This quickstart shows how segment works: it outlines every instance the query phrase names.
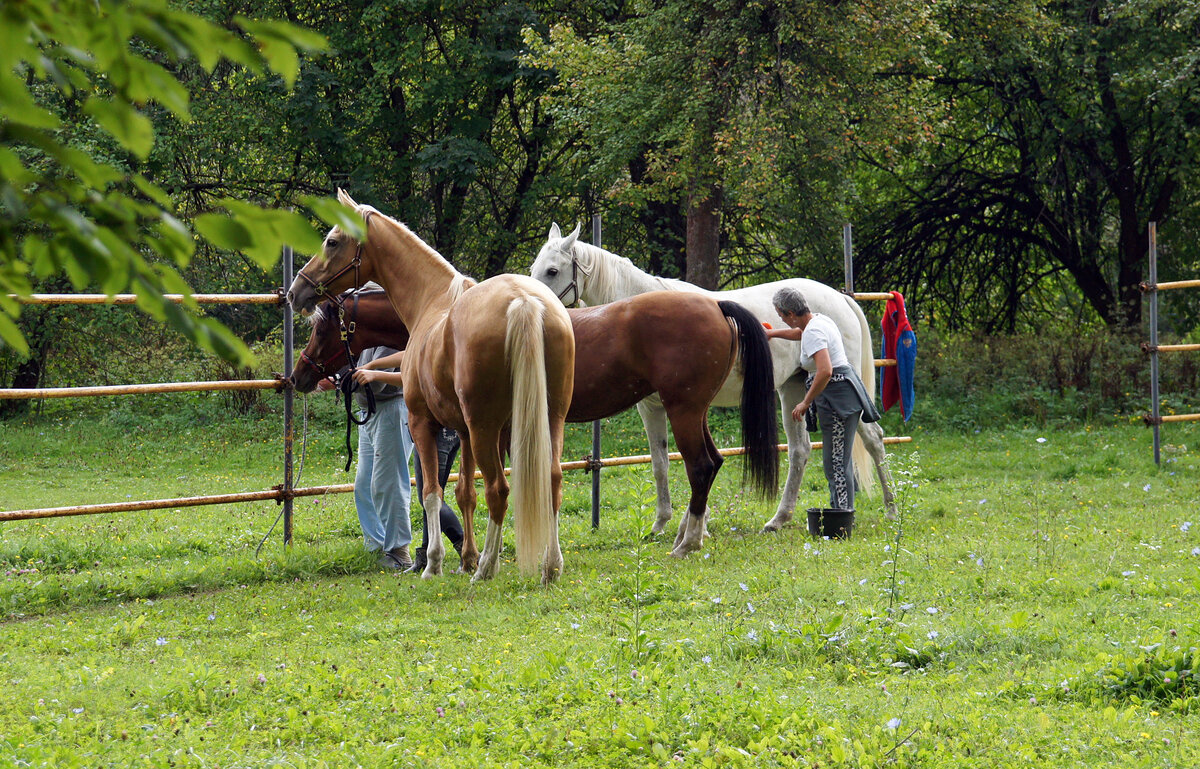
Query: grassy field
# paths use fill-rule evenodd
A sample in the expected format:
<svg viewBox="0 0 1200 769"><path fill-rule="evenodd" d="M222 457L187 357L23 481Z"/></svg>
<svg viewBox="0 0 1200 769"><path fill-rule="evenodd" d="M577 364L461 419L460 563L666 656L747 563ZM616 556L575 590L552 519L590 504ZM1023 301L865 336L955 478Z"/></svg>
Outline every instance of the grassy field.
<svg viewBox="0 0 1200 769"><path fill-rule="evenodd" d="M883 521L879 497L863 499L851 541L814 540L799 526L770 537L758 531L775 507L739 492L740 465L732 459L718 477L705 549L682 562L667 557L670 541L644 539L654 508L646 466L604 471L602 525L592 530L587 477L569 474L561 528L566 565L561 583L545 589L506 560L497 580L474 586L461 574L430 581L382 573L361 549L349 494L297 502L295 545L285 551L275 530L255 555L279 511L273 502L0 524L0 766L821 766L1051 766L1192 767L1200 764L1194 648L1200 644L1200 428L1170 425L1162 469L1151 462L1149 430L1124 425L932 432L909 426L914 442L892 451L903 507L901 522ZM62 410L0 428L0 509L264 489L280 481L277 419L215 419L201 407L172 420L85 419ZM346 482L342 429L330 400L314 402L303 485ZM634 416L606 425L605 454L645 452ZM815 455L801 497L802 507L824 504L825 484ZM566 459L587 453L588 430L574 426ZM736 444L733 421L717 415L718 443ZM672 473L677 511L687 497L681 466Z"/></svg>

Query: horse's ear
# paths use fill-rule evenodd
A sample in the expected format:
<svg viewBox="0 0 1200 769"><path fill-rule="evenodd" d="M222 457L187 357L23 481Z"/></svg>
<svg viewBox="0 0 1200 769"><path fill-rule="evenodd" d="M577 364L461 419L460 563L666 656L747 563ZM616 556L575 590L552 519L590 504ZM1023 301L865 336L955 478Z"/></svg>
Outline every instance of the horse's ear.
<svg viewBox="0 0 1200 769"><path fill-rule="evenodd" d="M581 231L581 224L579 222L574 229L564 240L561 246L561 250L568 251L573 247Z"/></svg>
<svg viewBox="0 0 1200 769"><path fill-rule="evenodd" d="M340 186L337 191L337 197L340 202L349 207L356 209L358 209L358 205Z"/></svg>
<svg viewBox="0 0 1200 769"><path fill-rule="evenodd" d="M558 223L552 223L548 235L548 240L557 240L561 239L561 232Z"/></svg>

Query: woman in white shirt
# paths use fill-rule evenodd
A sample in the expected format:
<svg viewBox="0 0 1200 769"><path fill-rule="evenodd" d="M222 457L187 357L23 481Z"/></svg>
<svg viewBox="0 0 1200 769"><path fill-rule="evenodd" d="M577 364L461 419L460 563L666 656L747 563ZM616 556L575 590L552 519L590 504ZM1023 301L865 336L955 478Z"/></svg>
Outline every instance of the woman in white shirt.
<svg viewBox="0 0 1200 769"><path fill-rule="evenodd" d="M849 363L841 334L835 322L827 316L811 312L803 295L795 288L782 288L773 296L775 311L789 328L767 330L768 337L798 341L801 345L801 366L809 373L806 397L793 409L792 417L797 421L803 420L810 409L815 407L823 435L823 465L830 491L830 508L854 511L854 470L851 456L855 434L860 421L874 422L881 418L858 374Z"/></svg>

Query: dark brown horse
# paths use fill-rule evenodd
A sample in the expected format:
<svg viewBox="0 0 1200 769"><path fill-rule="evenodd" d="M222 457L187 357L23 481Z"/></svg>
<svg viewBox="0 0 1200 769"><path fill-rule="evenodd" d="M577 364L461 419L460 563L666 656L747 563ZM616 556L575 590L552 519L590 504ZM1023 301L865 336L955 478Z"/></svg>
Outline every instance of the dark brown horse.
<svg viewBox="0 0 1200 769"><path fill-rule="evenodd" d="M747 385L743 390L742 407L743 444L749 449L746 469L754 486L766 494L775 490L778 456L771 360L766 338L758 322L737 304L679 292L657 292L591 308L569 310L576 342L574 390L566 421L585 422L619 413L655 392L662 401L687 470L692 493L688 515L682 519L673 554L680 556L700 547L708 495L722 460L705 421L709 406L741 351ZM368 347L381 345L403 349L409 336L383 291L343 295L341 303L353 355ZM311 392L318 380L344 366L346 355L335 302L323 302L315 314L312 334L292 377L298 391Z"/></svg>

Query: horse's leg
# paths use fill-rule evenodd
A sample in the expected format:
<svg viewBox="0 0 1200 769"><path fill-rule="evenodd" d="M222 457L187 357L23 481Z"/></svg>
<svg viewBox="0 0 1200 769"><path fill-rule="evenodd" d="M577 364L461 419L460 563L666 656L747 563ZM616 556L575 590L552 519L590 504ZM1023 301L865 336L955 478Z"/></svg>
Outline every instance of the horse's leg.
<svg viewBox="0 0 1200 769"><path fill-rule="evenodd" d="M656 518L651 530L651 534L660 534L672 517L672 508L669 486L669 466L667 432L667 414L658 396L651 396L636 405L643 422L648 439L652 468L656 489Z"/></svg>
<svg viewBox="0 0 1200 769"><path fill-rule="evenodd" d="M683 557L701 547L706 530L707 500L714 480L723 460L711 438L706 421L707 404L685 409L673 409L670 414L672 430L678 447L683 457L691 489L691 496L686 514L682 518L671 556Z"/></svg>
<svg viewBox="0 0 1200 769"><path fill-rule="evenodd" d="M806 390L802 372L786 380L778 390L782 409L782 421L788 441L788 472L780 502L775 516L764 525L764 532L776 532L792 519L806 464L811 453L811 441L803 420L799 421L792 419L791 413L794 408L804 397Z"/></svg>
<svg viewBox="0 0 1200 769"><path fill-rule="evenodd" d="M508 505L509 486L504 474L503 460L498 433L494 430L473 430L471 434L473 450L484 479L484 492L489 518L483 551L471 582L494 578L498 570L500 553L502 549L502 525Z"/></svg>
<svg viewBox="0 0 1200 769"><path fill-rule="evenodd" d="M443 492L435 473L422 473L422 487L416 491L420 496L426 524L429 535L429 542L426 551L426 567L422 577L440 576L444 547L442 543L440 514L443 497ZM419 408L415 408L409 414L409 428L422 468L437 467L438 456L436 438L437 426L430 416Z"/></svg>
<svg viewBox="0 0 1200 769"><path fill-rule="evenodd" d="M894 496L893 481L887 464L886 449L883 439L883 431L878 423L860 423L857 432L865 447L873 459L882 489L885 508L885 519L890 520L896 520L898 513Z"/></svg>
<svg viewBox="0 0 1200 769"><path fill-rule="evenodd" d="M553 518L543 559L543 584L549 584L557 580L563 570L563 560L559 535L559 515L562 499L562 480L561 457L564 440L564 422L560 420L552 420L551 428L552 448L551 484L552 506L550 513Z"/></svg>
<svg viewBox="0 0 1200 769"><path fill-rule="evenodd" d="M473 521L477 500L474 478L476 464L474 454L471 448L471 437L460 433L460 456L459 479L456 484L455 495L463 521L463 540L461 556L462 570L467 573L474 572L478 565L480 555L474 530Z"/></svg>

